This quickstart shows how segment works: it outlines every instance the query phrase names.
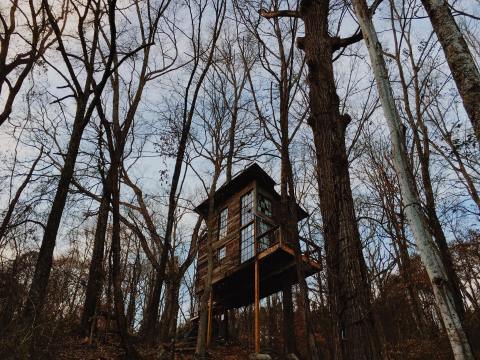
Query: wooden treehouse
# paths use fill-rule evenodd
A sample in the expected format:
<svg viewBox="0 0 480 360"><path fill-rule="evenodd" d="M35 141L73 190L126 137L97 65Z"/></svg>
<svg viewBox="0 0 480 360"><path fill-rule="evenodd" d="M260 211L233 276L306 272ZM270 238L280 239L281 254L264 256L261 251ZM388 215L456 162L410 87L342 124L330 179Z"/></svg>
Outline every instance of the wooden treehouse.
<svg viewBox="0 0 480 360"><path fill-rule="evenodd" d="M213 246L214 256L214 266L212 278L212 292L209 309L209 320L213 313L226 313L225 310L236 308L255 303L256 352L259 353L259 299L280 291L287 285L298 283L293 244L300 241L301 255L305 277L320 271L319 248L305 239L282 235L289 232L281 231L287 219L282 219L280 208L280 195L274 190L275 182L259 165L253 164L218 189L215 194L215 222ZM207 272L207 256L206 237L200 241L197 263L196 292L198 299L204 290L205 279ZM206 219L208 215L208 198L194 210ZM300 206L296 205L297 218L295 223L309 216Z"/></svg>

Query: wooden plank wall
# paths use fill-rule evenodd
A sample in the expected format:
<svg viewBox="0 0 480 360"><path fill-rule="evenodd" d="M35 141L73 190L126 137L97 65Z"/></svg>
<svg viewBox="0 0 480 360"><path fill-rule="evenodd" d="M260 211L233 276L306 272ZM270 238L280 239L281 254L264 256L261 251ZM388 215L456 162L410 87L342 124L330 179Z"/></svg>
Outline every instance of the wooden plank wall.
<svg viewBox="0 0 480 360"><path fill-rule="evenodd" d="M213 249L214 249L214 268L212 280L215 283L235 271L240 262L240 200L243 195L254 190L255 184L255 180L250 183L224 202L215 205L215 215L216 219L215 223ZM207 271L207 262L206 237L200 244L198 254L197 268L196 289L197 293L203 292L204 281ZM219 214L226 206L228 209L227 236L222 239L218 239ZM222 246L226 246L226 257L219 263L217 260L217 252Z"/></svg>

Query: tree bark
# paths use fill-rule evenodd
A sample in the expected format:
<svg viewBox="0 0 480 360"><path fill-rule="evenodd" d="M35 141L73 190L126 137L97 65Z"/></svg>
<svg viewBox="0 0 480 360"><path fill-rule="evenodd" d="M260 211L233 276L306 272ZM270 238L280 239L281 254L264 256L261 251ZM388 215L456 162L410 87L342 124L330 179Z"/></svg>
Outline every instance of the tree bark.
<svg viewBox="0 0 480 360"><path fill-rule="evenodd" d="M90 330L92 321L101 295L105 277L103 266L104 261L105 239L109 213L110 197L110 185L107 185L111 180L110 170L107 176L99 208L95 232L92 256L89 268L89 274L86 291L84 305L81 319L80 330L84 336L88 334Z"/></svg>
<svg viewBox="0 0 480 360"><path fill-rule="evenodd" d="M209 193L208 200L209 204L207 222L207 272L206 277L204 280L205 283L203 292L200 299L199 308L199 322L197 339L194 359L206 359L207 337L208 305L209 299L212 299L210 306L213 306L213 296L211 296L212 288L211 284L213 271L213 248L212 246L214 238L214 229L216 217L214 213L214 207L215 205L214 196L216 189L218 177L220 176L220 167L216 165Z"/></svg>
<svg viewBox="0 0 480 360"><path fill-rule="evenodd" d="M85 124L84 120L85 104L82 100L77 103L77 109L72 132L63 168L62 168L58 185L48 218L35 268L35 270L23 314L23 319L26 323L30 323L36 319L41 312L45 299L48 282L53 260L53 252L60 223L65 205L70 183L73 176L74 168Z"/></svg>
<svg viewBox="0 0 480 360"><path fill-rule="evenodd" d="M296 345L294 329L295 329L294 322L294 316L293 297L292 290L290 285L286 285L282 290L283 314L283 327L284 349L285 355L292 354L290 353L297 354L297 350Z"/></svg>
<svg viewBox="0 0 480 360"><path fill-rule="evenodd" d="M478 142L480 143L480 73L461 31L458 26L450 10L447 2L443 0L422 0L422 3L426 10L439 41L444 51L446 59L451 71L459 93L463 101L464 107L471 122Z"/></svg>
<svg viewBox="0 0 480 360"><path fill-rule="evenodd" d="M390 132L393 150L394 165L398 176L407 218L413 233L419 252L428 274L433 287L435 297L448 335L455 359L474 359L472 352L455 306L454 298L448 283L448 277L442 260L433 242L432 235L427 225L426 219L423 213L414 178L408 161L402 124L395 102L381 45L379 41L365 0L353 0L352 3L365 39L385 116Z"/></svg>
<svg viewBox="0 0 480 360"><path fill-rule="evenodd" d="M360 236L357 227L349 176L348 161L345 143L345 130L350 119L348 115L341 115L339 111L339 99L336 93L333 68L333 54L338 44L328 33L329 1L319 2L302 0L300 14L305 24L305 37L297 40L298 46L305 51L306 61L308 66L309 102L311 114L308 122L312 129L317 159L317 174L320 206L324 227L329 302L334 332L334 351L336 359L380 359L380 348L371 311L370 292Z"/></svg>
<svg viewBox="0 0 480 360"><path fill-rule="evenodd" d="M111 174L109 186L111 190L112 226L112 235L111 244L112 260L111 275L113 287L115 316L122 346L125 350L127 358L135 359L139 356L131 343L127 328L127 323L125 315L124 302L124 298L122 288L121 254L120 217L120 178L119 174L120 170L121 158L123 154L123 149L118 149L111 148ZM114 130L116 140L120 138L118 126Z"/></svg>

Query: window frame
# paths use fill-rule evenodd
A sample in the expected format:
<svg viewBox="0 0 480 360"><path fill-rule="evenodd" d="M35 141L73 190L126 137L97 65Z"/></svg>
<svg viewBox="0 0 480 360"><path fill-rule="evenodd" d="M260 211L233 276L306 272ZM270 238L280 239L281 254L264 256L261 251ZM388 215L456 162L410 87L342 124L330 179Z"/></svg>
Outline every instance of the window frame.
<svg viewBox="0 0 480 360"><path fill-rule="evenodd" d="M256 208L256 187L254 186L247 189L240 195L240 212L239 221L240 225L239 232L239 255L240 265L252 259L256 254L255 248L256 238L256 228L255 224ZM244 223L243 211L245 207L243 205L243 198L249 195L251 196L251 218L248 222ZM243 241L242 238L242 232L250 226L252 226L252 232L251 237L253 240L253 244L245 247L242 246ZM243 254L242 250L246 249L250 249L250 246L253 250L248 252L248 253L252 252L252 255L245 259L244 260L242 254Z"/></svg>
<svg viewBox="0 0 480 360"><path fill-rule="evenodd" d="M223 240L227 238L228 234L228 229L229 211L228 206L222 209L219 214L218 223L218 240ZM225 211L226 212L226 216L224 226L222 226L222 213L223 215Z"/></svg>
<svg viewBox="0 0 480 360"><path fill-rule="evenodd" d="M223 245L217 249L217 258L218 262L222 262L222 260L226 259L227 255L226 249L226 245ZM223 253L223 255L221 258L221 254Z"/></svg>
<svg viewBox="0 0 480 360"><path fill-rule="evenodd" d="M273 217L273 202L271 197L266 195L262 192L261 191L256 195L258 195L256 200L256 206L257 214L261 216L266 218L271 221ZM271 214L269 215L265 214L259 207L260 207L260 197L263 197L264 199L269 201L270 205L270 210Z"/></svg>

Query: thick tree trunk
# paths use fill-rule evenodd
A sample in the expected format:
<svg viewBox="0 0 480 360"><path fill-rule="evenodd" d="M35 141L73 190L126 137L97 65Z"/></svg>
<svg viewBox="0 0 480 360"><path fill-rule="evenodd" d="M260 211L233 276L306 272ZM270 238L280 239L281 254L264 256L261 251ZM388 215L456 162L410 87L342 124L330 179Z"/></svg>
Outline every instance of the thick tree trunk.
<svg viewBox="0 0 480 360"><path fill-rule="evenodd" d="M163 342L169 342L175 335L177 315L179 308L178 300L179 290L179 285L180 278L176 272L169 273L169 278L166 282L165 301L165 306L161 317L160 324L160 340Z"/></svg>
<svg viewBox="0 0 480 360"><path fill-rule="evenodd" d="M157 270L155 272L153 283L153 287L148 300L147 305L144 316L144 320L141 332L145 338L146 342L153 342L155 338L156 332L158 328L158 316L160 304L160 300L164 279L164 273Z"/></svg>
<svg viewBox="0 0 480 360"><path fill-rule="evenodd" d="M480 73L475 63L474 59L462 34L449 8L447 1L441 0L421 0L428 14L434 30L443 49L448 63L468 116L471 122L478 141L480 142Z"/></svg>
<svg viewBox="0 0 480 360"><path fill-rule="evenodd" d="M85 104L79 100L77 104L77 108L71 136L66 155L64 165L60 173L60 178L47 221L42 242L37 260L33 277L23 314L23 322L28 323L33 322L41 312L43 307L47 289L48 281L52 266L54 248L59 227L66 201L69 188L73 174L79 148L85 125Z"/></svg>
<svg viewBox="0 0 480 360"><path fill-rule="evenodd" d="M401 119L398 113L389 79L387 68L383 57L382 48L380 44L365 0L353 0L352 2L365 39L385 116L390 130L393 152L394 165L398 176L407 218L418 247L419 252L428 274L433 287L435 297L448 335L455 359L474 359L473 355L456 309L453 295L448 283L448 277L443 262L433 241L431 232L427 225L426 219L423 213L414 178L409 165Z"/></svg>
<svg viewBox="0 0 480 360"><path fill-rule="evenodd" d="M106 184L111 181L110 173L107 177L100 204L97 219L97 223L95 231L93 250L89 270L89 274L86 291L84 305L81 320L80 330L84 336L88 334L90 330L92 321L101 296L105 276L103 266L104 261L105 239L109 213L110 197L110 185Z"/></svg>
<svg viewBox="0 0 480 360"><path fill-rule="evenodd" d="M312 127L317 159L317 175L319 188L320 206L324 227L327 273L330 311L332 315L335 358L340 360L347 359L380 359L380 348L371 311L370 292L360 238L357 226L350 184L347 155L345 143L345 131L350 117L339 114L339 99L336 93L332 59L335 43L328 33L328 24L329 2L316 2L303 0L300 12L305 24L305 38L299 38L298 46L305 51L306 61L309 69L308 80L310 89L309 100L311 113L308 123Z"/></svg>
<svg viewBox="0 0 480 360"><path fill-rule="evenodd" d="M292 290L290 285L286 285L282 290L283 314L283 329L284 349L285 355L292 354L290 353L297 354L297 351L295 337L294 315L293 298Z"/></svg>

